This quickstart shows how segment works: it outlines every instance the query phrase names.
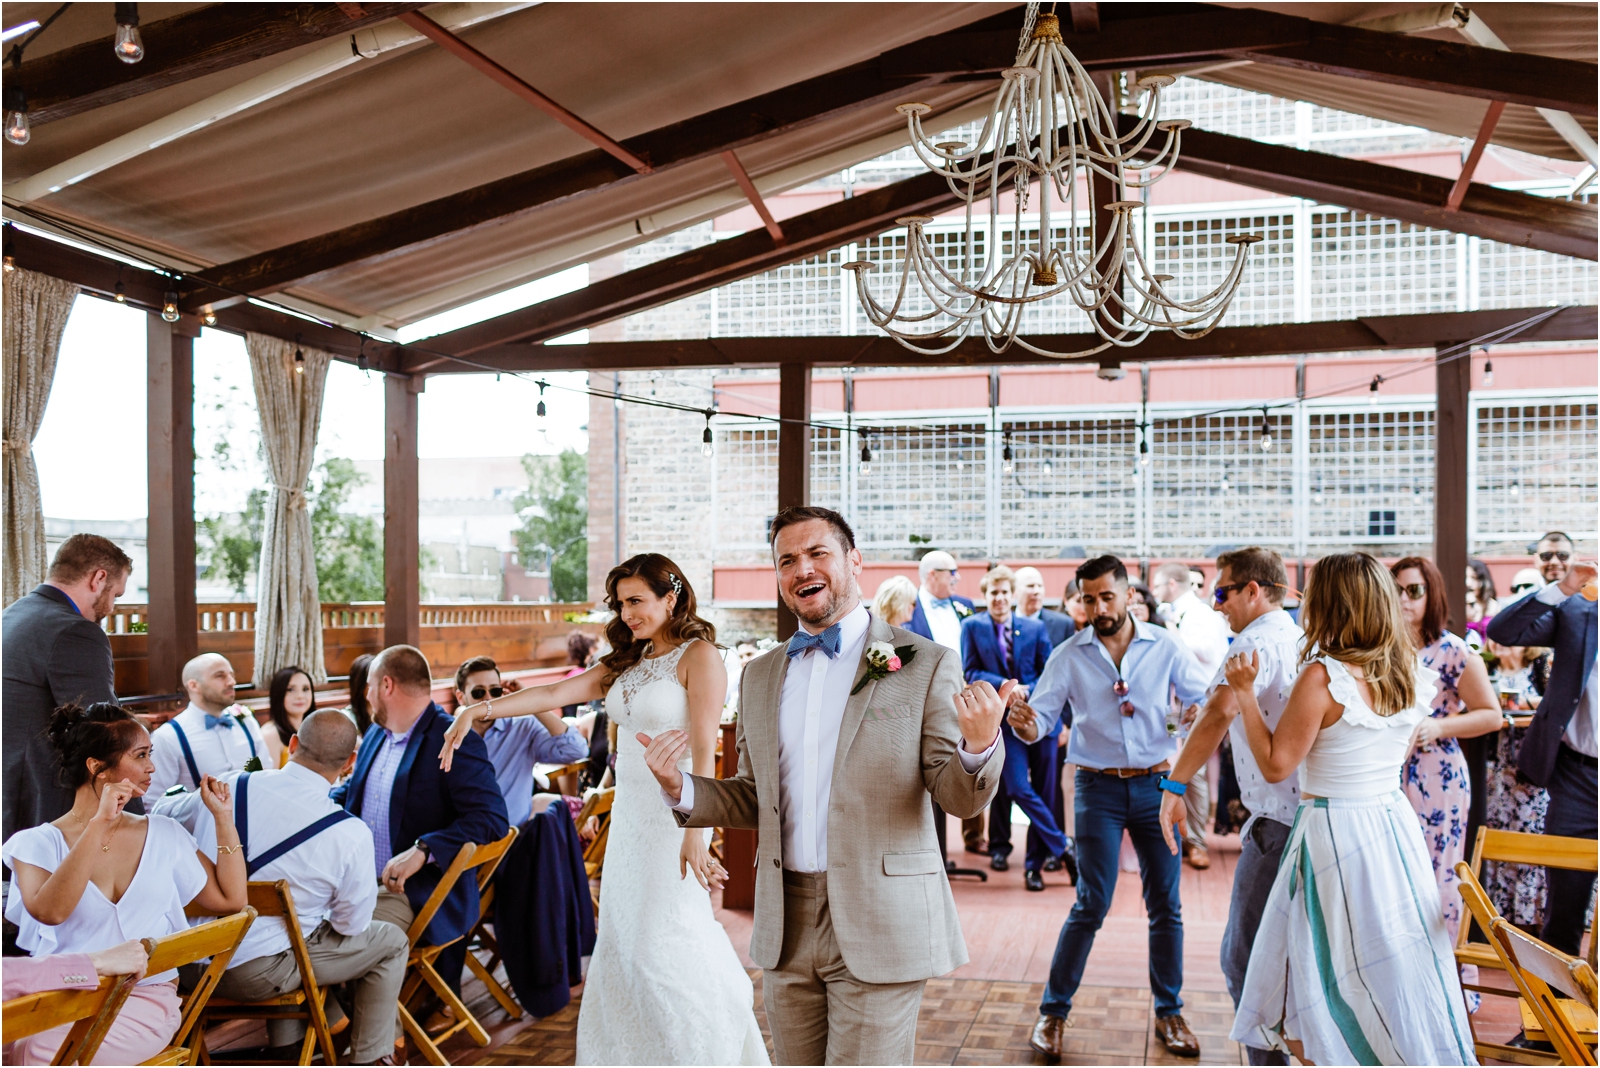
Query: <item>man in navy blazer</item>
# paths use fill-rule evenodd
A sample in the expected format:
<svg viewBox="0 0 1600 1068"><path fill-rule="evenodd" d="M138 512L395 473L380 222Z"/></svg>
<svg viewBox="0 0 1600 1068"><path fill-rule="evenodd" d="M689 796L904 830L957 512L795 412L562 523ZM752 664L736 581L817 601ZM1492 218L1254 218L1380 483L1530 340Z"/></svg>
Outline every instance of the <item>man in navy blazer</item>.
<svg viewBox="0 0 1600 1068"><path fill-rule="evenodd" d="M1488 638L1507 646L1549 646L1554 652L1550 681L1517 755L1518 771L1530 781L1549 790L1549 803L1544 826L1545 834L1594 839L1597 833L1596 661L1597 645L1597 602L1582 595L1583 586L1596 582L1596 566L1591 562L1573 562L1561 578L1502 609L1487 623ZM1549 868L1547 874L1548 897L1542 939L1566 953L1577 955L1596 874Z"/></svg>
<svg viewBox="0 0 1600 1068"><path fill-rule="evenodd" d="M1045 626L1052 650L1075 633L1076 628L1071 616L1044 606L1045 584L1042 574L1036 567L1020 567L1016 572L1015 612L1022 618L1037 621Z"/></svg>
<svg viewBox="0 0 1600 1068"><path fill-rule="evenodd" d="M1041 869L1047 858L1065 855L1069 845L1046 800L1056 787L1058 730L1032 744L1020 740L1006 723L1001 724L1009 771L1003 771L1001 792L991 801L989 828L991 867L1005 871L1010 850L1010 805L1015 802L1031 820L1025 856L1025 886L1030 890L1043 890ZM989 570L981 585L989 611L969 617L962 625L961 638L964 674L968 683L983 680L998 688L1009 678L1020 681L1015 692L1027 693L1040 676L1052 650L1046 628L1036 621L1020 618L1012 611L1013 573L1003 565Z"/></svg>
<svg viewBox="0 0 1600 1068"><path fill-rule="evenodd" d="M959 573L955 559L947 552L935 550L926 554L919 563L921 586L914 604L912 617L903 628L956 651L960 649L960 628L963 621L971 617L975 610L973 602L954 593Z"/></svg>
<svg viewBox="0 0 1600 1068"><path fill-rule="evenodd" d="M374 834L375 873L382 887L373 917L407 929L464 843L486 844L504 838L509 828L507 810L481 737L469 731L448 772L441 770L439 756L452 718L431 700L431 677L426 657L412 646L398 645L383 650L368 668L368 700L374 723L362 741L350 780L331 791L331 798L362 819ZM435 946L469 933L479 916L477 879L468 877L456 883L428 926L424 939ZM458 990L466 943L464 939L441 954L436 966L445 979Z"/></svg>

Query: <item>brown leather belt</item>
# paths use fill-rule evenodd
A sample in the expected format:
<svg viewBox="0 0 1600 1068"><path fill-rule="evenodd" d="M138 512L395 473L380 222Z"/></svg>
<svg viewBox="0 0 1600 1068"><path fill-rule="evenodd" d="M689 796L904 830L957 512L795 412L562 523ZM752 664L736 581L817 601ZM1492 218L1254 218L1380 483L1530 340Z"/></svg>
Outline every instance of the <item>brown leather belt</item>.
<svg viewBox="0 0 1600 1068"><path fill-rule="evenodd" d="M1167 760L1147 768L1115 768L1093 769L1102 774L1115 776L1122 779L1137 777L1164 772L1170 770L1170 764Z"/></svg>

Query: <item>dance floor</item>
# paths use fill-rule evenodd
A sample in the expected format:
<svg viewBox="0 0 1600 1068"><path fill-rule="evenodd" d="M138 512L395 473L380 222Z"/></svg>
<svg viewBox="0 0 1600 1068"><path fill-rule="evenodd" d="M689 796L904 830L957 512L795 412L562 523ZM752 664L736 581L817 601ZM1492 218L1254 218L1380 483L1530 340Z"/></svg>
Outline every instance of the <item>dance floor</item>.
<svg viewBox="0 0 1600 1068"><path fill-rule="evenodd" d="M1075 897L1063 874L1045 874L1047 888L1042 894L1025 891L1019 864L1007 873L989 872L988 882L958 877L952 884L971 961L950 976L928 982L918 1024L917 1063L933 1065L1046 1064L1027 1044L1059 930ZM1073 1011L1068 1064L1179 1064L1196 1062L1170 1055L1155 1036L1147 972L1146 925L1137 873L1121 873L1111 911L1097 939ZM1233 1014L1218 962L1238 847L1237 837L1211 839L1212 868L1202 873L1185 866L1182 889L1185 925L1184 1015L1201 1043L1200 1064L1244 1064L1241 1048L1227 1038ZM451 1063L467 1065L562 1065L574 1063L576 1024L582 989L564 1011L543 1019L510 1020L470 975L463 995L492 1038L488 1047L476 1047L466 1035L455 1036L443 1048ZM764 1034L767 1030L760 994L760 972L747 958L752 919L750 912L719 909L718 914L756 983L756 1012ZM1475 1020L1483 1037L1504 1040L1517 1031L1515 1004L1508 999L1489 997ZM952 853L963 866L987 868L986 858ZM960 843L959 826L952 820L950 842ZM236 1032L216 1037L241 1041L247 1036Z"/></svg>

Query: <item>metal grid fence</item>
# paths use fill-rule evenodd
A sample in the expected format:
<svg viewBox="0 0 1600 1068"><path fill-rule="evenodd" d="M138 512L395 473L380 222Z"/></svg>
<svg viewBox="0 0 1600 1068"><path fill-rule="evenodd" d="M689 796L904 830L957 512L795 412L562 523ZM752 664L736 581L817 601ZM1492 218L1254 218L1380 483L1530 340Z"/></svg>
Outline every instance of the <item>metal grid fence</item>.
<svg viewBox="0 0 1600 1068"><path fill-rule="evenodd" d="M1390 407L1371 404L1364 409L1346 408L1307 412L1308 501L1306 541L1317 553L1347 549L1354 545L1393 546L1422 546L1431 541L1433 526L1434 447L1432 406Z"/></svg>
<svg viewBox="0 0 1600 1068"><path fill-rule="evenodd" d="M1479 539L1487 543L1505 542L1520 546L1553 528L1578 533L1594 529L1600 504L1594 462L1600 443L1596 402L1576 400L1558 403L1532 399L1520 402L1474 401L1476 471L1474 479L1473 524Z"/></svg>
<svg viewBox="0 0 1600 1068"><path fill-rule="evenodd" d="M1198 300L1224 282L1239 248L1226 241L1237 234L1257 234L1265 239L1251 248L1242 281L1224 319L1229 325L1256 325L1292 321L1295 317L1295 218L1291 212L1275 213L1157 217L1149 221L1149 258L1155 272L1174 276L1167 289L1184 300Z"/></svg>
<svg viewBox="0 0 1600 1068"><path fill-rule="evenodd" d="M1457 310L1459 302L1457 262L1459 235L1353 211L1321 210L1311 213L1310 236L1310 319L1345 319L1366 314L1399 314Z"/></svg>
<svg viewBox="0 0 1600 1068"><path fill-rule="evenodd" d="M1107 418L1094 417L1008 423L1009 438L1003 437L998 490L997 540L1001 553L1025 555L1053 552L1065 544L1134 545L1138 539L1139 488L1136 484L1138 431L1136 414L1125 413ZM1009 472L1002 453L1008 443L1013 454Z"/></svg>
<svg viewBox="0 0 1600 1068"><path fill-rule="evenodd" d="M1291 545L1295 539L1293 499L1293 437L1291 416L1276 412L1268 415L1247 412L1179 418L1152 418L1151 459L1146 487L1151 530L1146 542L1153 548L1208 546L1238 541L1242 535L1262 544ZM1270 437L1270 448L1262 449L1264 428Z"/></svg>

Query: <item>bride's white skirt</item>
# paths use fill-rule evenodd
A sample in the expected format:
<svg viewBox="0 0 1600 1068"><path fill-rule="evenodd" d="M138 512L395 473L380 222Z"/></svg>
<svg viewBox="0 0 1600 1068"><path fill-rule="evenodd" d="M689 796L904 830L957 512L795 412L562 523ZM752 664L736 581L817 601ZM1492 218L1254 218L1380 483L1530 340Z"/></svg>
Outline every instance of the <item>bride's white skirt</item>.
<svg viewBox="0 0 1600 1068"><path fill-rule="evenodd" d="M753 986L721 924L715 919L709 895L692 875L680 878L678 857L682 835L628 733L624 732L618 762L618 784L601 887L597 942L583 990L578 1022L576 1060L581 1065L766 1065L770 1063L753 1009ZM649 782L631 781L641 770Z"/></svg>

